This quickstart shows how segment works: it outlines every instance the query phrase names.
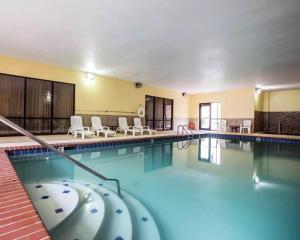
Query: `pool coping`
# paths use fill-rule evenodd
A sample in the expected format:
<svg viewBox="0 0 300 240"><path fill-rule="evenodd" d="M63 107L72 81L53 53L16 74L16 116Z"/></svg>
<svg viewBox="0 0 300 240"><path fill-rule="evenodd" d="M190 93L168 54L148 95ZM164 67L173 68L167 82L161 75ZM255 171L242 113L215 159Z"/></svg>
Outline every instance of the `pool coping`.
<svg viewBox="0 0 300 240"><path fill-rule="evenodd" d="M117 146L133 144L137 144L155 142L177 140L179 141L188 139L189 135L164 135L162 136L150 136L139 138L114 139L113 138L84 142L79 142L57 143L50 143L50 145L57 148L62 147L66 150L69 149L76 149L93 148L113 146ZM37 152L41 153L50 151L48 149L40 145L35 144L33 145L17 146L13 146L0 148L0 150L3 150L9 155L27 154L33 152ZM192 134L195 137L199 137L200 134Z"/></svg>
<svg viewBox="0 0 300 240"><path fill-rule="evenodd" d="M0 208L0 216L4 216L6 221L4 225L0 217L0 235L1 239L6 240L19 237L23 239L28 236L33 236L29 239L50 239L48 233L30 199L14 169L8 156L11 155L48 152L48 150L40 145L15 146L5 147L0 148L0 184L1 188L4 187L10 186L18 189L18 196L22 196L27 205L22 206L21 210L15 209L18 203L15 202L20 199L15 197L16 195L14 190L6 187L5 190L0 189L0 200L8 198L10 200L6 206ZM81 149L103 147L128 145L129 144L136 144L176 140L187 140L190 135L165 135L163 136L150 136L138 138L116 139L106 139L94 141L84 142L54 143L56 144L50 144L55 147L63 147L66 149ZM286 143L295 143L300 144L300 138L281 136L270 136L255 134L236 134L212 132L210 134L209 132L192 134L197 138L210 136L210 137L216 138L245 141L265 142ZM9 212L13 212L17 210L18 220ZM30 217L28 220L28 211L30 211Z"/></svg>
<svg viewBox="0 0 300 240"><path fill-rule="evenodd" d="M108 138L94 140L78 142L79 141L73 142L48 143L57 148L62 147L65 149L78 149L93 148L113 146L118 146L132 144L136 144L174 140L187 140L191 136L187 134L179 135L169 134L171 135L158 135L154 136L152 135L140 137L128 138ZM285 143L292 144L300 144L300 137L296 136L280 135L273 135L269 136L265 134L244 134L221 132L207 132L203 133L193 133L194 138L205 137L209 136L213 138L218 138L223 139L244 141L261 142ZM0 147L0 150L4 150L8 155L15 155L33 153L37 153L48 152L48 149L38 144L26 145L22 145L5 147Z"/></svg>

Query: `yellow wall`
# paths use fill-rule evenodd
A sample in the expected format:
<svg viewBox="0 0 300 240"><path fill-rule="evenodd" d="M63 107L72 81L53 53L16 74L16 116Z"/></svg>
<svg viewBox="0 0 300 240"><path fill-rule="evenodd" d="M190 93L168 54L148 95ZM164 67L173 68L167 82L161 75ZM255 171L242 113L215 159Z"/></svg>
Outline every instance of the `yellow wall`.
<svg viewBox="0 0 300 240"><path fill-rule="evenodd" d="M96 111L106 110L115 111L121 111L136 112L140 105L144 106L145 102L145 95L150 95L174 99L174 118L188 118L188 100L186 97L182 97L180 93L173 91L144 85L139 89L135 88L134 83L128 81L115 79L99 76L98 75L94 81L87 81L83 72L52 65L45 64L3 56L0 56L0 73L4 73L43 79L72 83L76 83L76 112L81 113L92 114Z"/></svg>
<svg viewBox="0 0 300 240"><path fill-rule="evenodd" d="M294 89L292 90L272 91L268 92L264 92L264 99L263 110L267 112L267 111L274 112L283 112L296 111L300 111L300 89Z"/></svg>
<svg viewBox="0 0 300 240"><path fill-rule="evenodd" d="M261 94L254 93L254 88L250 88L231 90L221 92L193 94L183 98L179 92L145 85L139 89L135 88L134 83L128 81L99 76L92 82L87 81L83 72L58 66L17 59L5 56L0 56L0 73L4 73L44 79L72 83L76 83L76 112L81 113L92 114L102 110L121 111L135 112L141 104L144 107L146 94L174 99L174 119L194 119L199 117L199 103L214 102L221 102L221 118L254 118L254 110L259 111L300 111L300 89L280 91L265 92Z"/></svg>
<svg viewBox="0 0 300 240"><path fill-rule="evenodd" d="M263 92L257 93L255 91L254 95L255 107L255 111L263 111L264 107L264 94Z"/></svg>
<svg viewBox="0 0 300 240"><path fill-rule="evenodd" d="M224 91L220 92L206 93L190 95L189 98L189 114L190 118L199 118L199 103L217 102L221 102L221 118L254 118L254 103L255 105L254 96L254 88L247 88L245 89L241 89Z"/></svg>

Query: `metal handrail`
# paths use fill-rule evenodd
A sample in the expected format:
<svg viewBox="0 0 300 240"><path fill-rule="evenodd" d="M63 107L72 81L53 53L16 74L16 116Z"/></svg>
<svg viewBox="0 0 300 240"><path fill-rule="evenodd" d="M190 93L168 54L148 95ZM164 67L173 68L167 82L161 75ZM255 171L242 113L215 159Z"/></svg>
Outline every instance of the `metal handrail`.
<svg viewBox="0 0 300 240"><path fill-rule="evenodd" d="M181 146L180 147L180 142L177 142L177 147L179 150L186 149L190 146L193 140L188 140L184 143L185 142L181 142Z"/></svg>
<svg viewBox="0 0 300 240"><path fill-rule="evenodd" d="M184 131L187 135L188 133L188 140L184 145L183 142L181 148L179 142L177 142L177 147L179 150L186 149L188 148L194 139L194 135L192 131L189 129L187 125L178 125L177 130L177 135L179 135L180 131L181 128L181 134L184 134ZM191 140L190 138L191 135Z"/></svg>
<svg viewBox="0 0 300 240"><path fill-rule="evenodd" d="M194 135L191 129L189 129L187 125L178 125L177 130L177 135L179 135L180 129L181 127L181 133L182 135L185 131L186 135L187 133L189 138L189 136L193 136L192 137L194 140Z"/></svg>
<svg viewBox="0 0 300 240"><path fill-rule="evenodd" d="M0 121L9 127L26 136L43 146L59 155L71 161L76 165L80 167L89 172L95 176L105 181L112 181L116 183L119 197L122 198L121 191L120 183L118 179L110 178L108 178L90 168L76 160L70 156L52 146L41 139L35 136L26 130L17 125L4 117L0 114Z"/></svg>

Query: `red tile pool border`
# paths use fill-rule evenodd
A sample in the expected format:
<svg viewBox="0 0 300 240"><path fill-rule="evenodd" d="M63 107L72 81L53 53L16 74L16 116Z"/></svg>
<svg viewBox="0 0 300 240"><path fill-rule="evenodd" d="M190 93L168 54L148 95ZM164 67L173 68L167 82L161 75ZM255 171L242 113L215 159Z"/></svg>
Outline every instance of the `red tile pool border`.
<svg viewBox="0 0 300 240"><path fill-rule="evenodd" d="M45 240L50 238L42 222L26 192L13 167L5 151L0 149L0 240L13 240L11 239L20 240Z"/></svg>

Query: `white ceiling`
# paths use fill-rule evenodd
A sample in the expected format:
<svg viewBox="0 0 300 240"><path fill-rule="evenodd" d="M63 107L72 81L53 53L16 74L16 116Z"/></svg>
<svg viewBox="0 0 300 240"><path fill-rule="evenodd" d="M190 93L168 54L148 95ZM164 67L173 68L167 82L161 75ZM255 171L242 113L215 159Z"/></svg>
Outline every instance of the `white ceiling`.
<svg viewBox="0 0 300 240"><path fill-rule="evenodd" d="M292 87L300 85L300 0L133 0L1 0L0 17L0 54L65 66L96 73L173 89L190 93L219 90L259 85L271 87Z"/></svg>

